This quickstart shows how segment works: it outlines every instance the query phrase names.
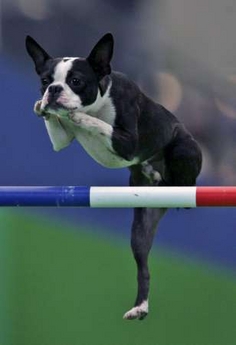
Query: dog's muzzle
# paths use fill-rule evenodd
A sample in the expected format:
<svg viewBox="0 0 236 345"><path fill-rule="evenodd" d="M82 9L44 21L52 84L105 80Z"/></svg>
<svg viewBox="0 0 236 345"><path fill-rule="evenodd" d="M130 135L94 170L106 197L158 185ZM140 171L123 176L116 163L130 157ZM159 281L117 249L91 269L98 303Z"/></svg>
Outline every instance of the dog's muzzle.
<svg viewBox="0 0 236 345"><path fill-rule="evenodd" d="M54 114L61 117L66 117L68 116L68 112L73 109L67 108L67 106L63 104L63 100L65 100L65 98L63 95L64 89L62 85L58 84L51 84L47 89L43 97L41 106L41 110L47 113Z"/></svg>
<svg viewBox="0 0 236 345"><path fill-rule="evenodd" d="M63 91L63 87L60 85L50 85L48 88L48 103L51 104L57 101L60 96L62 91Z"/></svg>

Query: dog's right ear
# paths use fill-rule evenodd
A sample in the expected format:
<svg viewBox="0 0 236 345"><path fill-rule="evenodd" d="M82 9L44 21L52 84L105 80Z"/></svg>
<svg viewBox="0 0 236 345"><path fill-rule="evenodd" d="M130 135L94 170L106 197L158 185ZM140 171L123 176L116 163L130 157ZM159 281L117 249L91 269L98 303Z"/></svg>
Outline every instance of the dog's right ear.
<svg viewBox="0 0 236 345"><path fill-rule="evenodd" d="M32 37L28 36L26 38L26 49L28 53L33 60L35 64L35 68L37 73L39 74L42 68L47 60L51 59L51 57Z"/></svg>

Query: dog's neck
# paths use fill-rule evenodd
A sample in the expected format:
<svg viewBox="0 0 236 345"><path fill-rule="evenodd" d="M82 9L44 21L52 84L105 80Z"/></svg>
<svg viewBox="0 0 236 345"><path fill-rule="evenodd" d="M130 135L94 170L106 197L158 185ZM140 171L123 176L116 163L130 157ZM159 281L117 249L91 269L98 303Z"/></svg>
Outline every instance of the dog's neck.
<svg viewBox="0 0 236 345"><path fill-rule="evenodd" d="M97 97L94 103L90 105L84 107L83 112L93 116L95 116L98 114L105 108L109 105L111 101L109 95L110 97L110 90L112 85L112 81L110 77L108 76L104 77L99 83L98 94L97 92Z"/></svg>

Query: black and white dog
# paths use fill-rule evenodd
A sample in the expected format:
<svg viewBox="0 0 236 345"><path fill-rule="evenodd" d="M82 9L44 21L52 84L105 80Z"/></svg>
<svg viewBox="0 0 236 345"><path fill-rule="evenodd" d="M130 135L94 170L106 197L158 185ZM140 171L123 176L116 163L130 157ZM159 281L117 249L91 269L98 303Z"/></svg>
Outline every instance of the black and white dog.
<svg viewBox="0 0 236 345"><path fill-rule="evenodd" d="M35 104L35 112L44 118L46 128L52 143L54 150L58 151L69 145L75 138L97 162L108 168L119 168L128 167L131 173L130 178L130 186L188 186L195 185L197 177L201 169L202 156L198 145L191 135L177 118L162 106L154 102L141 91L138 86L124 75L118 72L111 71L110 61L112 57L114 41L112 34L106 34L97 43L87 58L76 57L52 58L32 37L26 36L26 47L28 52L35 64L36 72L40 76L42 85L42 99ZM124 319L143 319L148 313L149 274L148 265L148 255L151 248L157 224L165 213L167 209L135 208L132 228L131 243L133 254L137 264L137 271L138 289L134 307L124 315Z"/></svg>

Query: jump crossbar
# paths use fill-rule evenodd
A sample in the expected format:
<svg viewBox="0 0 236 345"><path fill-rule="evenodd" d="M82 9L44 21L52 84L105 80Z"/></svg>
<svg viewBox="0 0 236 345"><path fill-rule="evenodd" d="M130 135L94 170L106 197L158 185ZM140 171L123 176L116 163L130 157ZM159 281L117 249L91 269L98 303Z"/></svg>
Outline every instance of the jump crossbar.
<svg viewBox="0 0 236 345"><path fill-rule="evenodd" d="M163 207L172 208L191 208L205 206L227 207L236 206L236 187L95 187L73 186L5 186L0 188L0 206L4 207L11 206L15 207L17 206L24 207L28 206L33 207L76 207L107 208L122 208L145 207L159 208Z"/></svg>

